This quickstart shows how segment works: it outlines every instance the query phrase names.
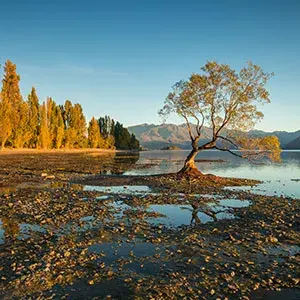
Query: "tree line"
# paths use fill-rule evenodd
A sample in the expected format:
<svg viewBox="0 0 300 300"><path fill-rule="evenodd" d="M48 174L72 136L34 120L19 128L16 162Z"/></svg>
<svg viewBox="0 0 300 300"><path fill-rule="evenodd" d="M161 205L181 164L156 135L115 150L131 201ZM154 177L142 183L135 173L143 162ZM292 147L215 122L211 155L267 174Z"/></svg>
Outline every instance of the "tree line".
<svg viewBox="0 0 300 300"><path fill-rule="evenodd" d="M61 149L62 148L86 148L119 149L130 150L139 149L139 142L134 135L129 133L127 129L120 123L115 121L108 116L97 118L93 117L87 124L82 107L79 103L73 104L67 99L63 105L58 105L50 96L40 105L36 90L33 86L26 100L23 99L19 88L20 76L17 74L16 65L9 60L7 60L4 67L4 74L0 96L0 148L8 147L15 148Z"/></svg>

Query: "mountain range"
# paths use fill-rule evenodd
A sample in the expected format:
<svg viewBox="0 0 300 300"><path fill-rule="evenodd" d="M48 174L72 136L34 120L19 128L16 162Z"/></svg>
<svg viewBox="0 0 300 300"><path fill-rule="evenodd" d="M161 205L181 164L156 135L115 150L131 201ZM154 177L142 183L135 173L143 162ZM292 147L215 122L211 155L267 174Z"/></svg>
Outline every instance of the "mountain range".
<svg viewBox="0 0 300 300"><path fill-rule="evenodd" d="M134 134L139 140L142 147L148 149L161 149L170 146L177 146L183 149L191 149L190 143L191 144L189 136L187 129L186 124L174 125L176 124L164 124L158 125L146 123L128 127L129 132ZM273 135L277 136L280 142L283 149L300 149L300 128L298 131L292 132L281 131L267 132L260 130L253 130L249 132L252 136L260 137L262 136ZM203 127L203 137L200 142L208 141L207 137L211 136L212 130L207 127ZM192 125L192 130L195 130L195 125Z"/></svg>
<svg viewBox="0 0 300 300"><path fill-rule="evenodd" d="M286 144L284 148L287 149L300 149L300 136L298 137L287 144Z"/></svg>

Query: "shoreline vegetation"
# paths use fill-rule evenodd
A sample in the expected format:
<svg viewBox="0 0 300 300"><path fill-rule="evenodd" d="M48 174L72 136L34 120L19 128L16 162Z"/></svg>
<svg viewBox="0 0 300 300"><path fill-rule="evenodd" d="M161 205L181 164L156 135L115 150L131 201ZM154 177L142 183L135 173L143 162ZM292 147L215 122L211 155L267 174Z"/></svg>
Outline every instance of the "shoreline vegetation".
<svg viewBox="0 0 300 300"><path fill-rule="evenodd" d="M138 150L126 150L108 149L94 148L66 149L65 148L59 149L41 149L21 148L17 148L19 149L13 148L5 148L0 151L0 155L11 154L26 154L30 153L34 154L49 153L64 153L68 154L77 153L99 153L99 154L103 153L103 154L107 153L128 152L135 152Z"/></svg>
<svg viewBox="0 0 300 300"><path fill-rule="evenodd" d="M58 105L50 96L40 105L36 89L33 87L26 100L22 97L19 86L20 77L17 73L15 64L7 60L4 67L4 77L2 81L2 87L0 95L0 150L7 147L19 149L28 148L38 149L87 148L134 150L140 148L139 142L136 138L134 134L130 134L128 130L119 122L107 116L97 119L93 116L87 125L82 106L78 103L74 104L67 99L63 105Z"/></svg>

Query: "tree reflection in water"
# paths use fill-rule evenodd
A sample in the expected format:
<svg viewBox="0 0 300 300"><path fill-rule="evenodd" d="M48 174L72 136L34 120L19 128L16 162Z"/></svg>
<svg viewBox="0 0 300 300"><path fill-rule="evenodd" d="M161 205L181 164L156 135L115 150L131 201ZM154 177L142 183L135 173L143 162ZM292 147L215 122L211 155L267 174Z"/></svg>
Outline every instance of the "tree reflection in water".
<svg viewBox="0 0 300 300"><path fill-rule="evenodd" d="M126 171L133 168L133 164L134 166L138 161L140 157L140 155L138 151L133 151L135 152L119 152L113 153L111 162L107 161L104 165L100 172L100 174L105 174L109 175L114 174L123 174L125 170Z"/></svg>
<svg viewBox="0 0 300 300"><path fill-rule="evenodd" d="M192 225L193 223L197 224L201 224L202 223L198 215L199 212L201 212L212 218L214 221L218 221L217 214L222 213L228 213L229 211L228 209L216 210L214 210L208 207L207 204L200 204L199 202L195 201L190 201L190 205L192 206L192 216L190 224Z"/></svg>

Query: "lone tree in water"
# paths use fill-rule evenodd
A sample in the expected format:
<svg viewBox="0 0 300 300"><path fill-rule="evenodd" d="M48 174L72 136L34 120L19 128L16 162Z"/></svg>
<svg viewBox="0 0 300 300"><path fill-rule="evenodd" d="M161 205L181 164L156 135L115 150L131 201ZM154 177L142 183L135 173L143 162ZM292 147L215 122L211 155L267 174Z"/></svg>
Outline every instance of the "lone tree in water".
<svg viewBox="0 0 300 300"><path fill-rule="evenodd" d="M265 73L260 67L249 62L246 67L242 68L238 73L227 65L217 63L213 61L207 62L205 66L201 68L202 74L192 74L188 81L179 81L173 87L173 91L167 96L164 106L158 113L165 118L171 113L176 113L185 120L188 132L191 140L192 150L186 159L183 167L180 172L196 176L201 174L195 165L195 158L201 150L215 149L228 152L238 157L252 159L265 156L272 160L280 160L280 144L277 137L271 136L255 138L247 135L247 131L253 128L255 124L263 118L263 114L257 107L258 104L270 103L269 93L265 87L272 74ZM211 134L204 136L205 125L211 128ZM205 142L199 145L200 140L205 138Z"/></svg>

